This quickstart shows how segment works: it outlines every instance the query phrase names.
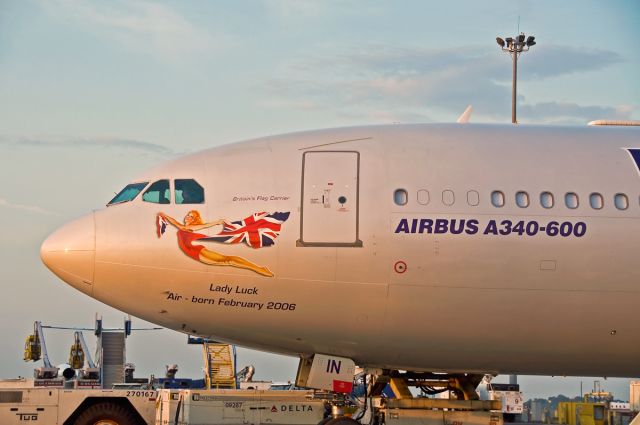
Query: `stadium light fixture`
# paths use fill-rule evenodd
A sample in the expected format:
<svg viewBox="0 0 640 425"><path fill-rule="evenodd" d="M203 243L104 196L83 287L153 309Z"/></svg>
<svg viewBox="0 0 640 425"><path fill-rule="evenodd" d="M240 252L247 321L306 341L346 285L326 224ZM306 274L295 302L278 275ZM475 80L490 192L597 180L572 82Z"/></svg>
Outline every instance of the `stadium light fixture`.
<svg viewBox="0 0 640 425"><path fill-rule="evenodd" d="M516 38L508 37L504 39L497 37L496 40L502 51L509 53L511 55L513 64L512 100L512 123L517 124L516 111L517 76L517 62L519 55L523 52L527 52L529 48L536 44L534 35L526 37L524 33L520 33Z"/></svg>

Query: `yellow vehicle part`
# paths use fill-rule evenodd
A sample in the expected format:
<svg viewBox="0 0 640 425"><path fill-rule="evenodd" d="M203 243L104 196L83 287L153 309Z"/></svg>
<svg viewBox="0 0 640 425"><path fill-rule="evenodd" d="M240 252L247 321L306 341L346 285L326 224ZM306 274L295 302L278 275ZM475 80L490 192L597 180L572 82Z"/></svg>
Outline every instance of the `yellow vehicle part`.
<svg viewBox="0 0 640 425"><path fill-rule="evenodd" d="M604 403L567 402L559 402L557 409L557 417L558 423L570 425L605 425L607 416L607 409Z"/></svg>
<svg viewBox="0 0 640 425"><path fill-rule="evenodd" d="M38 361L41 357L41 346L38 338L36 334L30 335L26 338L24 352L24 361Z"/></svg>
<svg viewBox="0 0 640 425"><path fill-rule="evenodd" d="M84 365L85 359L85 355L81 345L78 341L72 345L70 350L69 365L74 369L81 369Z"/></svg>

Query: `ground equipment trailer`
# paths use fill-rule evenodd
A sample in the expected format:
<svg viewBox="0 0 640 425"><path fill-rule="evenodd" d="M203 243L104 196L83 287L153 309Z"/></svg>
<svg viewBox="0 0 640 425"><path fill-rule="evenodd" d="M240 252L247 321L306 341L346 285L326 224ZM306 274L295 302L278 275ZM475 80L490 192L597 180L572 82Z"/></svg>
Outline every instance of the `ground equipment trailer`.
<svg viewBox="0 0 640 425"><path fill-rule="evenodd" d="M423 398L413 399L385 399L378 413L378 423L383 422L387 425L503 425L500 402L475 400L458 400Z"/></svg>
<svg viewBox="0 0 640 425"><path fill-rule="evenodd" d="M285 391L271 390L264 391L256 390L183 390L179 391L161 390L158 399L155 425L242 425L246 424L259 425L289 425L300 424L317 425L325 415L326 405L324 399L318 399L313 391L283 390Z"/></svg>
<svg viewBox="0 0 640 425"><path fill-rule="evenodd" d="M264 425L292 425L296 424L351 425L365 424L392 425L503 425L499 402L493 401L432 399L428 398L410 399L377 399L370 407L373 415L362 415L360 422L346 416L330 417L328 413L330 394L310 391L248 391L220 390L211 391L195 390L184 390L178 391L160 390L155 425L232 425L241 424ZM238 397L238 393L256 395Z"/></svg>
<svg viewBox="0 0 640 425"><path fill-rule="evenodd" d="M26 388L17 386L20 382L8 383L0 389L0 424L8 425L29 423L47 425L93 425L98 424L121 425L188 425L192 424L241 425L294 425L316 425L325 416L325 400L315 399L312 391L205 390L118 390L46 388L38 387Z"/></svg>

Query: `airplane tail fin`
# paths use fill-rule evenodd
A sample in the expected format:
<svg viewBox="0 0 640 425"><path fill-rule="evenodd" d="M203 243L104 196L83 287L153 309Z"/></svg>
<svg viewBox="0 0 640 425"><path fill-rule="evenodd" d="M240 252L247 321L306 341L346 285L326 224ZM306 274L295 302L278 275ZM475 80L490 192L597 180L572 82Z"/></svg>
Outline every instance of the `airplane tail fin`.
<svg viewBox="0 0 640 425"><path fill-rule="evenodd" d="M468 105L464 112L459 117L456 122L464 124L469 122L471 113L472 113L473 109L472 105Z"/></svg>

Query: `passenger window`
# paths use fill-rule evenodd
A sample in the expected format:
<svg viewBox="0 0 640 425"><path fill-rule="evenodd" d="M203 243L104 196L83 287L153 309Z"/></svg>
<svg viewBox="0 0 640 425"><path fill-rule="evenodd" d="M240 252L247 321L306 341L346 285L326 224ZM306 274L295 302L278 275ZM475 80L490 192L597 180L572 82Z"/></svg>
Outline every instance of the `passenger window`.
<svg viewBox="0 0 640 425"><path fill-rule="evenodd" d="M505 202L505 200L504 193L500 191L493 191L491 195L491 200L492 204L496 207L503 207Z"/></svg>
<svg viewBox="0 0 640 425"><path fill-rule="evenodd" d="M145 191L142 197L143 201L152 203L163 204L170 204L170 196L169 179L163 179L155 182Z"/></svg>
<svg viewBox="0 0 640 425"><path fill-rule="evenodd" d="M454 204L455 202L455 196L453 191L449 190L444 190L442 193L442 201L444 205L450 206Z"/></svg>
<svg viewBox="0 0 640 425"><path fill-rule="evenodd" d="M542 192L540 195L540 202L543 207L547 209L551 209L554 205L554 201L553 194L549 192Z"/></svg>
<svg viewBox="0 0 640 425"><path fill-rule="evenodd" d="M475 206L479 205L479 194L476 190L472 190L467 192L467 201L470 206Z"/></svg>
<svg viewBox="0 0 640 425"><path fill-rule="evenodd" d="M142 182L128 185L117 194L107 205L112 205L120 203L128 202L134 199L144 188L149 182Z"/></svg>
<svg viewBox="0 0 640 425"><path fill-rule="evenodd" d="M204 190L202 186L193 179L175 179L175 200L176 204L199 204L204 203Z"/></svg>
<svg viewBox="0 0 640 425"><path fill-rule="evenodd" d="M401 206L407 204L408 200L408 195L406 190L402 189L397 189L394 193L394 200L395 204Z"/></svg>
<svg viewBox="0 0 640 425"><path fill-rule="evenodd" d="M628 199L626 195L621 193L619 193L615 195L614 199L614 203L617 209L621 210L625 210L628 208L629 204Z"/></svg>
<svg viewBox="0 0 640 425"><path fill-rule="evenodd" d="M579 205L579 201L577 193L569 192L565 194L565 203L568 208L572 209L576 209Z"/></svg>
<svg viewBox="0 0 640 425"><path fill-rule="evenodd" d="M592 208L598 210L603 208L604 204L603 198L601 194L597 193L592 193L590 196L590 204Z"/></svg>
<svg viewBox="0 0 640 425"><path fill-rule="evenodd" d="M428 191L423 189L417 191L417 202L421 205L426 205L428 204L430 200L430 196Z"/></svg>
<svg viewBox="0 0 640 425"><path fill-rule="evenodd" d="M520 191L516 193L516 202L517 206L521 208L525 208L529 206L530 202L529 201L529 196L527 192L523 191Z"/></svg>

